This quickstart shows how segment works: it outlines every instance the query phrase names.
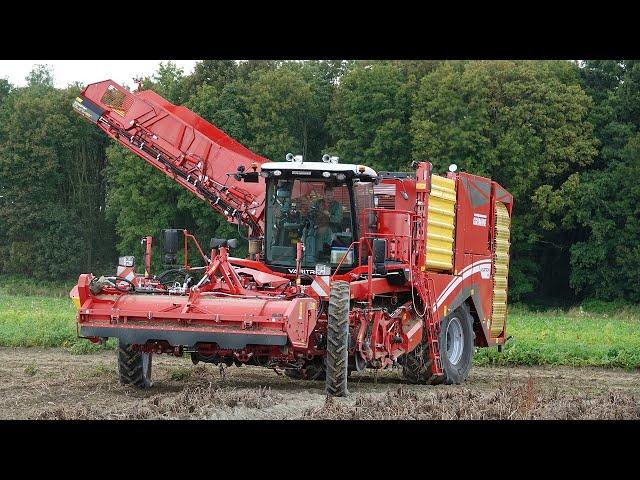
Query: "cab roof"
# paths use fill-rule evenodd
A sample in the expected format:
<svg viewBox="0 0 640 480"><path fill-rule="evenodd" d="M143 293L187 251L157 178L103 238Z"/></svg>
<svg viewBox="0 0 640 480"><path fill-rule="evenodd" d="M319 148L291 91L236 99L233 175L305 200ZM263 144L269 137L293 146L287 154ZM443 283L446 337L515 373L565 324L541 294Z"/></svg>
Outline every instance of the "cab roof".
<svg viewBox="0 0 640 480"><path fill-rule="evenodd" d="M377 175L376 171L369 167L363 165L319 162L299 162L294 161L290 162L267 162L260 165L261 171L270 172L277 170L291 174L291 176L297 176L294 172L311 172L315 173L328 172L332 174L344 173L351 178L356 177L364 181L371 181L376 179Z"/></svg>

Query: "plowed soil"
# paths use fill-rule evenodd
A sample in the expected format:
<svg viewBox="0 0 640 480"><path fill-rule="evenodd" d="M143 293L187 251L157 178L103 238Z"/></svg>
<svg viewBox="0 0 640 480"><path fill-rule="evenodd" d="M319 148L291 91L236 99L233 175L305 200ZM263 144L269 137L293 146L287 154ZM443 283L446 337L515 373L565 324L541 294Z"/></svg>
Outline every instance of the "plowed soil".
<svg viewBox="0 0 640 480"><path fill-rule="evenodd" d="M349 380L349 397L332 399L324 395L324 382L293 380L272 370L255 367L231 367L223 369L211 364L193 365L189 359L160 356L153 357L153 387L145 391L119 385L114 351L85 355L73 355L62 349L16 348L0 348L0 418L5 419L640 419L640 372L609 369L558 367L474 367L467 382L463 385L447 386L409 385L402 377L400 370L354 373Z"/></svg>

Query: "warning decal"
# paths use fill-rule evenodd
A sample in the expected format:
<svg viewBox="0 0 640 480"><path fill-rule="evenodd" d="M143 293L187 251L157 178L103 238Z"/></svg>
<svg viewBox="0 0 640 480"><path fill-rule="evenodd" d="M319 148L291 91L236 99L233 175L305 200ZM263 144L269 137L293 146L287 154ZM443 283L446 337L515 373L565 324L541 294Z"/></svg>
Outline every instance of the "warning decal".
<svg viewBox="0 0 640 480"><path fill-rule="evenodd" d="M483 214L475 213L474 214L473 221L473 225L478 226L486 227L487 221L487 216Z"/></svg>

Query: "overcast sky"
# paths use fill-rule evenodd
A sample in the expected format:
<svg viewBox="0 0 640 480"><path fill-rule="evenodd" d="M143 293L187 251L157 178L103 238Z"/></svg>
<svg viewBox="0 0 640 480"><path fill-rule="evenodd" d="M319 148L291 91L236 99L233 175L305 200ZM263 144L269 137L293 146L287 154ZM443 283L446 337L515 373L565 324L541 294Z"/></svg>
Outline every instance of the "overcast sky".
<svg viewBox="0 0 640 480"><path fill-rule="evenodd" d="M47 64L53 67L54 82L56 87L63 88L69 84L78 81L84 85L107 79L111 79L118 83L133 86L132 78L150 75L156 71L160 62L168 62L164 60L0 60L0 78L5 78L12 84L19 87L26 85L25 78L35 64ZM184 70L185 75L193 71L196 60L172 60L176 65Z"/></svg>

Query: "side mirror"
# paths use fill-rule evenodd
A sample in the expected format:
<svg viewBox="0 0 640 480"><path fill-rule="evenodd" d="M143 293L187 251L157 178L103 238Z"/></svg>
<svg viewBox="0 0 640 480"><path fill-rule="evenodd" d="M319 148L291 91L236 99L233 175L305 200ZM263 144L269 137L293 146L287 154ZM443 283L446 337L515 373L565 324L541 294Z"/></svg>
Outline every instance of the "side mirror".
<svg viewBox="0 0 640 480"><path fill-rule="evenodd" d="M225 239L213 238L211 238L210 243L210 249L216 249L223 245L225 241Z"/></svg>
<svg viewBox="0 0 640 480"><path fill-rule="evenodd" d="M210 242L210 248L213 249L217 249L221 247L233 248L237 248L238 244L238 240L236 239L228 239L212 238Z"/></svg>
<svg viewBox="0 0 640 480"><path fill-rule="evenodd" d="M244 182L251 183L258 183L259 181L259 173L257 172L250 172L242 174L242 178Z"/></svg>
<svg viewBox="0 0 640 480"><path fill-rule="evenodd" d="M258 183L259 179L259 172L256 171L257 165L258 164L254 164L254 172L246 172L246 167L243 165L239 165L235 174L233 174L234 178L239 181L242 181L250 183ZM231 173L226 175L232 175Z"/></svg>

